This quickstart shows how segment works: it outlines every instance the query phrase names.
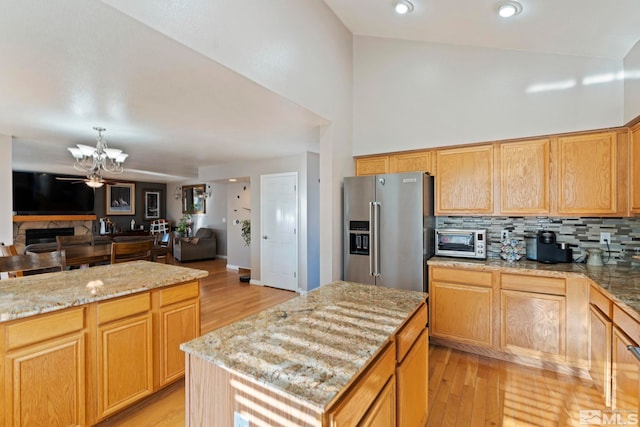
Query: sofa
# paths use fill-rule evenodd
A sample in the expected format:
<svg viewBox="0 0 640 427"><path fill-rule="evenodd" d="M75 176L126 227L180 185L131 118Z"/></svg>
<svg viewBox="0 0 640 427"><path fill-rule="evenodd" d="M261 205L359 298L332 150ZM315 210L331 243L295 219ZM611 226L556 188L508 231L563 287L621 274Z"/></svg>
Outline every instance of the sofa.
<svg viewBox="0 0 640 427"><path fill-rule="evenodd" d="M211 228L199 228L193 237L188 238L180 237L182 238L175 237L174 242L173 255L175 259L181 262L216 258L217 243L216 234Z"/></svg>

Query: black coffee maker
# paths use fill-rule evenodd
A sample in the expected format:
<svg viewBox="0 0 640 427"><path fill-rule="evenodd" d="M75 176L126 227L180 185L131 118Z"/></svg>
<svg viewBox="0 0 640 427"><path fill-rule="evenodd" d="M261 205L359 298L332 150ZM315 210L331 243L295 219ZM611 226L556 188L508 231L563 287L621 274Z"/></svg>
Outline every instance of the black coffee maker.
<svg viewBox="0 0 640 427"><path fill-rule="evenodd" d="M537 261L545 263L568 263L572 262L572 250L564 244L558 244L556 241L556 237L555 232L547 230L539 230L537 237Z"/></svg>

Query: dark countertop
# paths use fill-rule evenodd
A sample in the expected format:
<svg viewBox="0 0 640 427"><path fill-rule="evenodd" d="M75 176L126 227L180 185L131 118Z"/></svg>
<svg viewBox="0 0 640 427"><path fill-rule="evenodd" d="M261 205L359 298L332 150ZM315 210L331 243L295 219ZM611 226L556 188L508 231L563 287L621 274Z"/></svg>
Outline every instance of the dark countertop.
<svg viewBox="0 0 640 427"><path fill-rule="evenodd" d="M578 263L569 263L547 264L523 259L515 262L508 262L498 258L490 258L486 260L440 257L434 257L428 260L428 265L439 266L482 268L492 270L498 269L503 272L507 272L531 275L537 275L563 277L570 276L587 278L599 285L605 294L621 306L628 313L640 322L640 268L633 266L606 265L601 267L594 267Z"/></svg>

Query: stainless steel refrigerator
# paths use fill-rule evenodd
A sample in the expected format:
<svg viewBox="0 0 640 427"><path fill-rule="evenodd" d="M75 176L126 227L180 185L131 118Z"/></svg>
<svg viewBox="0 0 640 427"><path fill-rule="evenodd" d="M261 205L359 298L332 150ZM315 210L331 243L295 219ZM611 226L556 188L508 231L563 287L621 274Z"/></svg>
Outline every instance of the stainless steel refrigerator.
<svg viewBox="0 0 640 427"><path fill-rule="evenodd" d="M427 291L427 275L426 260L434 254L434 239L435 219L433 215L433 177L418 172L413 173L387 174L344 178L344 280L394 288L423 291Z"/></svg>

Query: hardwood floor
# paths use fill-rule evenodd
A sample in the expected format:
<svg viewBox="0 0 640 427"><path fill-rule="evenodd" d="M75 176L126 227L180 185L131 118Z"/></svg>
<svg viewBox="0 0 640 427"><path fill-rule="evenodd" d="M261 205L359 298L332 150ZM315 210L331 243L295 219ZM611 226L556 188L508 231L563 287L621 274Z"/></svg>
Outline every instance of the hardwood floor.
<svg viewBox="0 0 640 427"><path fill-rule="evenodd" d="M429 427L452 426L466 427L471 426L579 426L579 410L605 409L604 403L591 383L581 379L437 346L429 346ZM211 274L201 282L201 328L203 334L296 296L295 293L267 287L256 286L240 282L238 273L226 271L224 259L211 261L186 263L185 266L207 270ZM115 416L102 422L98 426L149 427L184 427L184 379L174 384Z"/></svg>

